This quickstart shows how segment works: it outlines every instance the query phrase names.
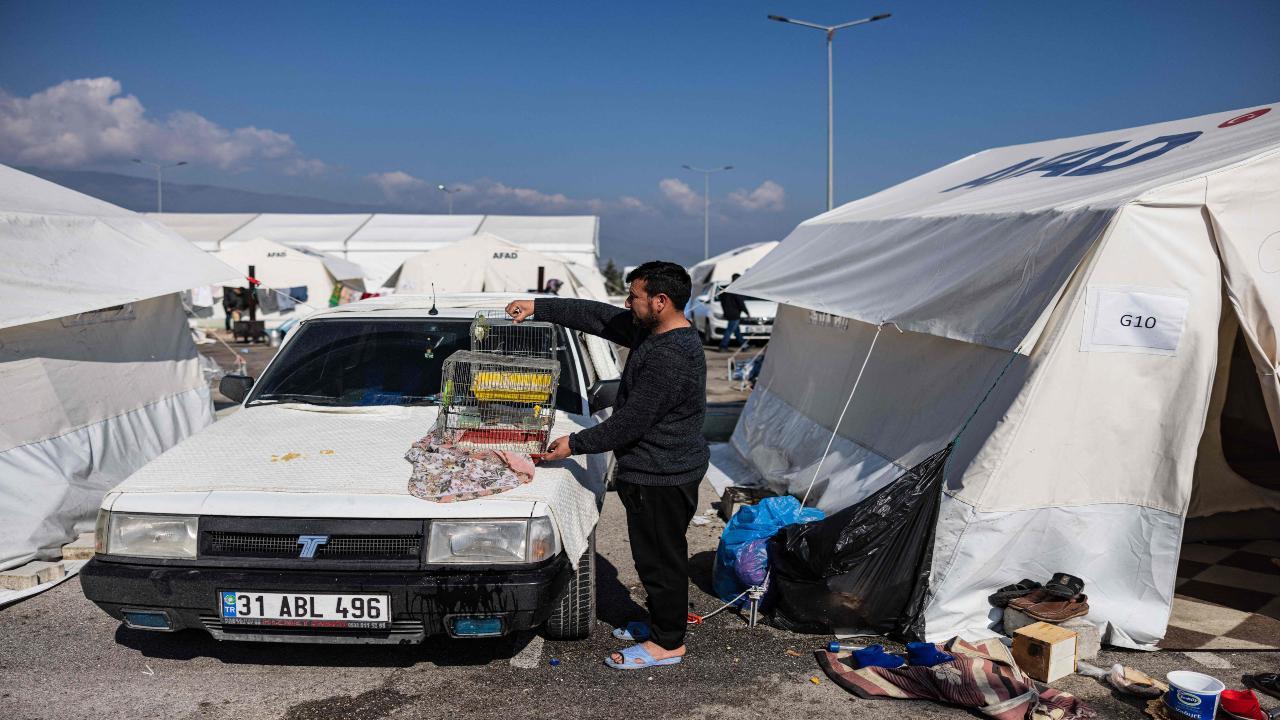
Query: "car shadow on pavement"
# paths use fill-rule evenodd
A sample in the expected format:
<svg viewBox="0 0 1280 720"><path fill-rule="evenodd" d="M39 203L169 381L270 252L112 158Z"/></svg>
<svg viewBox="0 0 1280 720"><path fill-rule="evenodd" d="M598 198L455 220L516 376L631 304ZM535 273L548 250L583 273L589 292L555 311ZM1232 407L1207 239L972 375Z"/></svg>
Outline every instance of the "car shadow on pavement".
<svg viewBox="0 0 1280 720"><path fill-rule="evenodd" d="M648 612L634 600L625 584L620 580L617 567L602 555L597 555L596 573L597 619L613 627L624 627L629 622L644 619Z"/></svg>
<svg viewBox="0 0 1280 720"><path fill-rule="evenodd" d="M528 633L517 633L507 637L463 640L442 636L428 638L420 645L343 645L218 641L201 630L186 630L170 633L160 633L132 630L121 625L116 629L115 640L119 645L135 650L145 657L178 660L209 658L228 664L335 667L409 667L422 663L440 666L482 666L495 662L506 662L523 650L533 636Z"/></svg>

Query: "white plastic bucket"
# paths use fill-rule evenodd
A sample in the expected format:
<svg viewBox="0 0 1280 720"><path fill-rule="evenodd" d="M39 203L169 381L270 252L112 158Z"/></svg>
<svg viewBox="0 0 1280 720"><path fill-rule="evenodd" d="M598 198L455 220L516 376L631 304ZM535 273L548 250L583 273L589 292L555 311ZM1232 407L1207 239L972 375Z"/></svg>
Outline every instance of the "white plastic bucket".
<svg viewBox="0 0 1280 720"><path fill-rule="evenodd" d="M1169 689L1163 697L1164 704L1179 716L1195 720L1213 720L1217 711L1220 695L1225 688L1225 684L1213 677L1193 671L1172 671L1167 674Z"/></svg>

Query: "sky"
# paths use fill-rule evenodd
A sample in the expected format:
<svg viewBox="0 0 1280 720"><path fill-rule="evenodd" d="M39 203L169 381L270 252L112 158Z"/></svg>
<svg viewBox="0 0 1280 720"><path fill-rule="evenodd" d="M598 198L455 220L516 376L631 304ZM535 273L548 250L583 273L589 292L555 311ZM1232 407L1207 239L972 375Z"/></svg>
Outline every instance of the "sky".
<svg viewBox="0 0 1280 720"><path fill-rule="evenodd" d="M821 31L767 21L773 13L830 25L888 11L892 18L839 32L834 44L836 202L849 202L985 148L1114 129L1257 105L1280 99L1280 3L1275 0L1157 0L1066 3L926 0L482 3L394 2L0 2L0 163L145 174L130 158L190 163L166 174L166 179L442 213L446 205L437 183L457 188L456 212L600 215L602 255L626 263L660 257L690 264L703 256L702 178L681 166L735 166L710 181L712 252L785 236L796 224L826 209L826 46Z"/></svg>

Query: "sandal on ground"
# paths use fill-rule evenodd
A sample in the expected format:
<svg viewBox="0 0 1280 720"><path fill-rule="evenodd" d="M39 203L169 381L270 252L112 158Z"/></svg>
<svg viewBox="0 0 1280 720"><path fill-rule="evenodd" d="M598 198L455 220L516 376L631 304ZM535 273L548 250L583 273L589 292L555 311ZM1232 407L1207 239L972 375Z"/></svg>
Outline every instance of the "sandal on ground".
<svg viewBox="0 0 1280 720"><path fill-rule="evenodd" d="M1242 683L1248 688L1269 695L1274 698L1280 699L1280 674L1274 673L1262 673L1242 676Z"/></svg>
<svg viewBox="0 0 1280 720"><path fill-rule="evenodd" d="M624 658L622 663L614 662L611 656L607 656L604 661L607 666L616 670L636 670L659 666L675 665L682 662L683 656L672 657L657 661L642 645L637 644L622 650L618 653Z"/></svg>
<svg viewBox="0 0 1280 720"><path fill-rule="evenodd" d="M1001 587L999 590L988 597L989 603L995 607L1004 607L1008 605L1010 601L1016 598L1024 596L1033 591L1041 588L1040 583L1025 578L1017 583Z"/></svg>
<svg viewBox="0 0 1280 720"><path fill-rule="evenodd" d="M613 636L620 640L635 642L642 642L648 640L651 634L648 624L640 621L631 621L624 627L615 628L612 632Z"/></svg>
<svg viewBox="0 0 1280 720"><path fill-rule="evenodd" d="M1049 594L1058 598L1067 599L1071 598L1081 593L1084 588L1084 582L1081 578L1065 573L1055 573L1053 577L1044 585L1045 589Z"/></svg>
<svg viewBox="0 0 1280 720"><path fill-rule="evenodd" d="M1082 594L1071 598L1065 599L1049 596L1040 601L1025 608L1019 608L1025 614L1034 619L1051 623L1058 623L1081 616L1087 615L1090 609L1088 604L1086 595Z"/></svg>

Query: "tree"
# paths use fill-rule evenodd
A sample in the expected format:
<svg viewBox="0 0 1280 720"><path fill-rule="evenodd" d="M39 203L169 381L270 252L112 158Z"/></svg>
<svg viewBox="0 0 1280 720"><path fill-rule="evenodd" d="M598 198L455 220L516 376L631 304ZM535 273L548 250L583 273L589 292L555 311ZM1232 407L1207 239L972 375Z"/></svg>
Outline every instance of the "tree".
<svg viewBox="0 0 1280 720"><path fill-rule="evenodd" d="M605 278L606 290L613 295L618 295L626 292L625 282L622 273L615 264L612 259L608 259L603 270L603 274Z"/></svg>

